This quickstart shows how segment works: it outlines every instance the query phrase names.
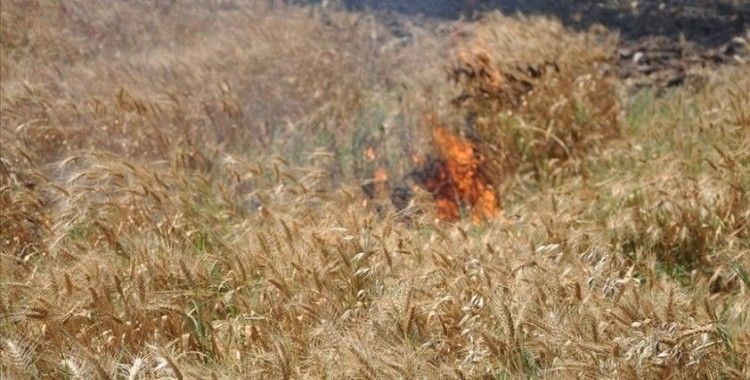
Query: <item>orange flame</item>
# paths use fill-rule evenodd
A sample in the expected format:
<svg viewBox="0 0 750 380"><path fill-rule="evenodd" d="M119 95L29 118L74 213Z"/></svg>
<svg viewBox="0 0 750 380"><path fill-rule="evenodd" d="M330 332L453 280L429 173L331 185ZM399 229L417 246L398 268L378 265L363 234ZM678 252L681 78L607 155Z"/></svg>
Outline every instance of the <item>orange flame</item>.
<svg viewBox="0 0 750 380"><path fill-rule="evenodd" d="M439 217L444 220L457 220L459 216L459 204L462 202L471 206L471 217L474 222L478 222L485 218L494 216L496 212L496 198L492 189L481 177L478 171L482 159L475 153L473 145L468 141L452 134L439 122L432 116L428 116L426 121L433 126L433 139L443 162L424 183L427 189L433 193Z"/></svg>
<svg viewBox="0 0 750 380"><path fill-rule="evenodd" d="M374 173L373 177L373 181L377 183L384 183L388 181L388 176L386 170L383 168L378 168Z"/></svg>
<svg viewBox="0 0 750 380"><path fill-rule="evenodd" d="M372 161L376 159L377 157L375 150L374 151L373 147L368 147L365 152L365 157L366 157L368 161Z"/></svg>

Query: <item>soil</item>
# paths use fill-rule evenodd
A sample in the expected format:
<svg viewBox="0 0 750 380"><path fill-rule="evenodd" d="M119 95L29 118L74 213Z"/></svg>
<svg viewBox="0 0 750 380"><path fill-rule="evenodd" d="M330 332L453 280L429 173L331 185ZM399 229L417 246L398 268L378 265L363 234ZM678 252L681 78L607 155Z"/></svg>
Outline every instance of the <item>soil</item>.
<svg viewBox="0 0 750 380"><path fill-rule="evenodd" d="M567 27L577 30L585 30L595 25L601 25L620 34L620 45L617 58L619 75L636 87L654 85L658 87L666 87L684 84L691 78L691 68L724 63L746 63L750 46L748 39L750 24L750 0L673 0L667 1L559 0L391 0L345 0L346 7L356 10L369 10L395 24L402 20L432 22L478 18L485 11L498 10L506 14L544 15L560 19Z"/></svg>

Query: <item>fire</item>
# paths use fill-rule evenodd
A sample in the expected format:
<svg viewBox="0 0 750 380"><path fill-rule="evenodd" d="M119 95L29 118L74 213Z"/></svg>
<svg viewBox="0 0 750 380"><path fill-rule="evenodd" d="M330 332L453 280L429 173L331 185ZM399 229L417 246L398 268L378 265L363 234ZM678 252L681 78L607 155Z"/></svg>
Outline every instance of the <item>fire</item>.
<svg viewBox="0 0 750 380"><path fill-rule="evenodd" d="M460 75L466 76L466 80L475 82L479 84L480 90L483 94L494 94L503 90L503 75L495 68L488 52L479 46L475 46L473 49L459 52L457 65L452 74L455 81L460 82L461 80Z"/></svg>
<svg viewBox="0 0 750 380"><path fill-rule="evenodd" d="M373 181L377 183L386 183L388 180L388 176L386 170L383 168L378 168L374 173L373 177Z"/></svg>
<svg viewBox="0 0 750 380"><path fill-rule="evenodd" d="M435 155L431 157L415 152L410 158L417 168L406 177L416 179L419 184L432 194L438 218L448 221L457 221L461 216L461 210L465 207L469 208L472 220L477 223L486 218L493 217L497 212L497 200L493 190L481 173L482 159L470 141L453 134L433 115L429 115L424 118L425 125L431 128ZM363 152L364 158L371 162L373 168L372 175L362 183L362 190L367 198L363 205L369 204L368 200L382 200L390 192L390 199L399 210L406 206L411 195L410 191L403 192L404 187L397 186L393 188L387 170L382 166L374 166L379 153L372 147L366 147Z"/></svg>
<svg viewBox="0 0 750 380"><path fill-rule="evenodd" d="M374 161L377 157L377 156L373 147L368 147L365 152L365 156L368 161Z"/></svg>
<svg viewBox="0 0 750 380"><path fill-rule="evenodd" d="M495 194L491 187L484 181L479 172L481 157L477 155L473 146L470 142L458 136L452 134L432 116L428 116L427 123L433 126L433 140L442 161L435 163L425 174L423 183L428 190L433 193L439 217L444 220L457 220L459 216L459 205L464 204L471 206L471 219L477 222L484 218L494 216L497 212Z"/></svg>
<svg viewBox="0 0 750 380"><path fill-rule="evenodd" d="M389 179L387 171L384 167L380 167L374 171L372 177L365 181L362 185L362 189L367 198L362 205L368 205L367 199L368 200L382 199L388 193L389 187Z"/></svg>

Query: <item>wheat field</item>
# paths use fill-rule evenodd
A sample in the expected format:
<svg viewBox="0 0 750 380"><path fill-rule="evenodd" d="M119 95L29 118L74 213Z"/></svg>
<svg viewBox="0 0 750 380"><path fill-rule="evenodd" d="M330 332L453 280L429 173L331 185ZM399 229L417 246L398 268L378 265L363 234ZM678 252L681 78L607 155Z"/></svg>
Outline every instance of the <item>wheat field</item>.
<svg viewBox="0 0 750 380"><path fill-rule="evenodd" d="M250 0L115 2L103 0L2 0L0 26L0 379L303 378L679 378L750 379L750 65L743 63L689 69L697 80L679 87L632 90L612 73L618 35L602 28L573 32L554 19L493 13L475 20L390 24L370 14L325 6L297 6Z"/></svg>

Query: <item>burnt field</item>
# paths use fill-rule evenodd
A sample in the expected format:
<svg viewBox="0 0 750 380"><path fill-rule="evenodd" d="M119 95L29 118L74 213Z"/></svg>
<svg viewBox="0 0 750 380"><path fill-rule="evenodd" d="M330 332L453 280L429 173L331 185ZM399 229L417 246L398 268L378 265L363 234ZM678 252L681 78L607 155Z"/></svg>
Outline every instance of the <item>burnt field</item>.
<svg viewBox="0 0 750 380"><path fill-rule="evenodd" d="M2 0L0 18L0 378L137 379L166 378L750 378L750 84L747 1L681 2L403 1L287 2L202 0L130 2Z"/></svg>
<svg viewBox="0 0 750 380"><path fill-rule="evenodd" d="M479 18L487 12L498 11L511 15L539 16L557 18L567 27L579 31L587 30L593 27L602 27L619 35L617 65L618 75L634 87L667 86L681 85L699 80L689 74L692 67L732 62L747 55L747 46L736 38L742 36L750 25L750 2L744 1L576 1L560 1L538 0L527 1L505 0L443 1L387 1L347 0L342 2L350 9L372 11L382 20L397 28L405 22L438 25L454 20Z"/></svg>

